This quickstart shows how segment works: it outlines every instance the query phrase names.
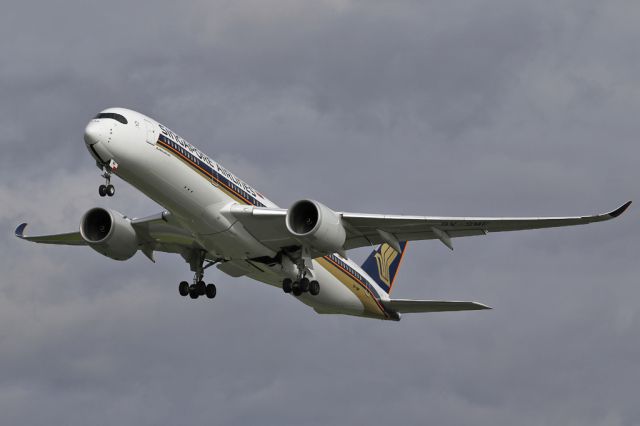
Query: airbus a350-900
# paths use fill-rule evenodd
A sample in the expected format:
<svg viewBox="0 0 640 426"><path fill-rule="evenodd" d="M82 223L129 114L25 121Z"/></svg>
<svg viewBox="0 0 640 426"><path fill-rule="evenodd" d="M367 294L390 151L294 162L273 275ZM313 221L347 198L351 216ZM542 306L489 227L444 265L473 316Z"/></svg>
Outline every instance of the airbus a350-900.
<svg viewBox="0 0 640 426"><path fill-rule="evenodd" d="M183 281L178 284L179 294L193 299L216 296L216 286L204 282L205 269L213 265L231 277L246 276L281 289L322 314L342 314L389 320L399 320L402 313L431 312L490 309L479 302L392 299L390 295L409 241L436 239L452 250L452 239L497 232L577 225L609 220L622 214L632 202L626 203L612 212L593 216L528 218L438 217L337 212L315 200L306 199L295 202L288 210L281 208L165 126L140 113L122 108L110 108L101 112L85 126L84 140L106 182L99 187L99 196L114 196L115 192L111 179L114 174L129 183L163 207L164 211L142 218L130 218L116 211L99 207L90 209L81 218L79 231L55 235L25 236L26 222L15 230L17 237L38 243L87 246L112 259L124 261L140 251L153 261L155 251L179 254L185 259L194 275L191 282ZM347 257L348 250L367 246L376 247L363 264L359 265Z"/></svg>

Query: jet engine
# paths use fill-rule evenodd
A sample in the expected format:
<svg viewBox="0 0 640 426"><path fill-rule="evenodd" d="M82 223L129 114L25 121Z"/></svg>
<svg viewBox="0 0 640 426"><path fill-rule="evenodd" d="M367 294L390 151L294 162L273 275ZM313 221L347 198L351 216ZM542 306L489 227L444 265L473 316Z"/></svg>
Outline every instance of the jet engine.
<svg viewBox="0 0 640 426"><path fill-rule="evenodd" d="M330 253L338 252L342 250L346 237L346 231L342 224L341 217L335 212L319 202L312 200L300 200L293 204L288 211L286 217L286 224L288 231L300 241L321 252Z"/></svg>
<svg viewBox="0 0 640 426"><path fill-rule="evenodd" d="M83 239L89 244L91 248L104 255L115 260L126 260L132 257L138 251L138 239L135 231L129 220L123 215L116 211L99 208L94 208L85 213L81 221L80 232Z"/></svg>

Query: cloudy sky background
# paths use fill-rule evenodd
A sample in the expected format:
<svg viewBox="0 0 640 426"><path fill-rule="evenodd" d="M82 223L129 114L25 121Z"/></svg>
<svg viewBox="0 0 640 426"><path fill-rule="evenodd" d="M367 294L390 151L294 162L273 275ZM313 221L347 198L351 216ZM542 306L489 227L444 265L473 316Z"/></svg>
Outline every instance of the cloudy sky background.
<svg viewBox="0 0 640 426"><path fill-rule="evenodd" d="M14 239L14 226L27 220L33 233L76 230L82 213L98 204L135 216L150 214L161 208L116 178L117 196L107 200L98 198L99 172L81 140L85 123L102 108L119 105L139 110L166 124L284 207L310 196L337 210L436 215L516 216L592 214L612 209L628 199L640 200L640 145L640 3L633 1L558 0L530 2L506 0L438 1L200 1L174 2L76 1L50 2L5 0L0 17L0 227L0 422L4 425L346 424L523 425L639 425L638 385L640 381L640 227L636 205L617 221L585 227L492 235L455 241L453 253L436 241L412 243L399 276L394 297L476 300L494 307L493 311L405 316L399 324L318 314L271 287L210 272L220 294L214 301L182 299L177 295L177 282L192 275L181 258L159 254L155 266L140 254L125 264L107 259L89 249L39 246Z"/></svg>

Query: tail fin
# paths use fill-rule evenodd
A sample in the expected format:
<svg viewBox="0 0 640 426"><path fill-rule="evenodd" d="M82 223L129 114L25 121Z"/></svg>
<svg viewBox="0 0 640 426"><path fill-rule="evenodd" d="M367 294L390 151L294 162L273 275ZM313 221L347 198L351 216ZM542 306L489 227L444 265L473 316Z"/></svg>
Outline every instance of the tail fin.
<svg viewBox="0 0 640 426"><path fill-rule="evenodd" d="M371 277L375 280L378 285L388 294L390 294L407 247L407 241L400 242L401 253L397 253L393 248L386 243L381 244L377 249L373 251L362 265L362 269Z"/></svg>

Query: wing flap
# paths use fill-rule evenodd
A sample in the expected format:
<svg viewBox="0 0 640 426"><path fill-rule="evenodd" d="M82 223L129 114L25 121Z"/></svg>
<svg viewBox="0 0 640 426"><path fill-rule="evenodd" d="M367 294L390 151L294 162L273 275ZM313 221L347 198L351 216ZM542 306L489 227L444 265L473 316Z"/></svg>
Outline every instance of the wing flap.
<svg viewBox="0 0 640 426"><path fill-rule="evenodd" d="M438 312L457 311L480 310L486 310L491 308L481 303L466 301L448 301L426 300L396 299L381 302L389 309L398 313L417 313Z"/></svg>
<svg viewBox="0 0 640 426"><path fill-rule="evenodd" d="M153 247L155 250L167 252L182 252L185 248L189 249L194 247L201 248L196 241L192 233L182 227L176 222L168 211L164 211L147 217L132 220L131 223L138 237L140 243Z"/></svg>

